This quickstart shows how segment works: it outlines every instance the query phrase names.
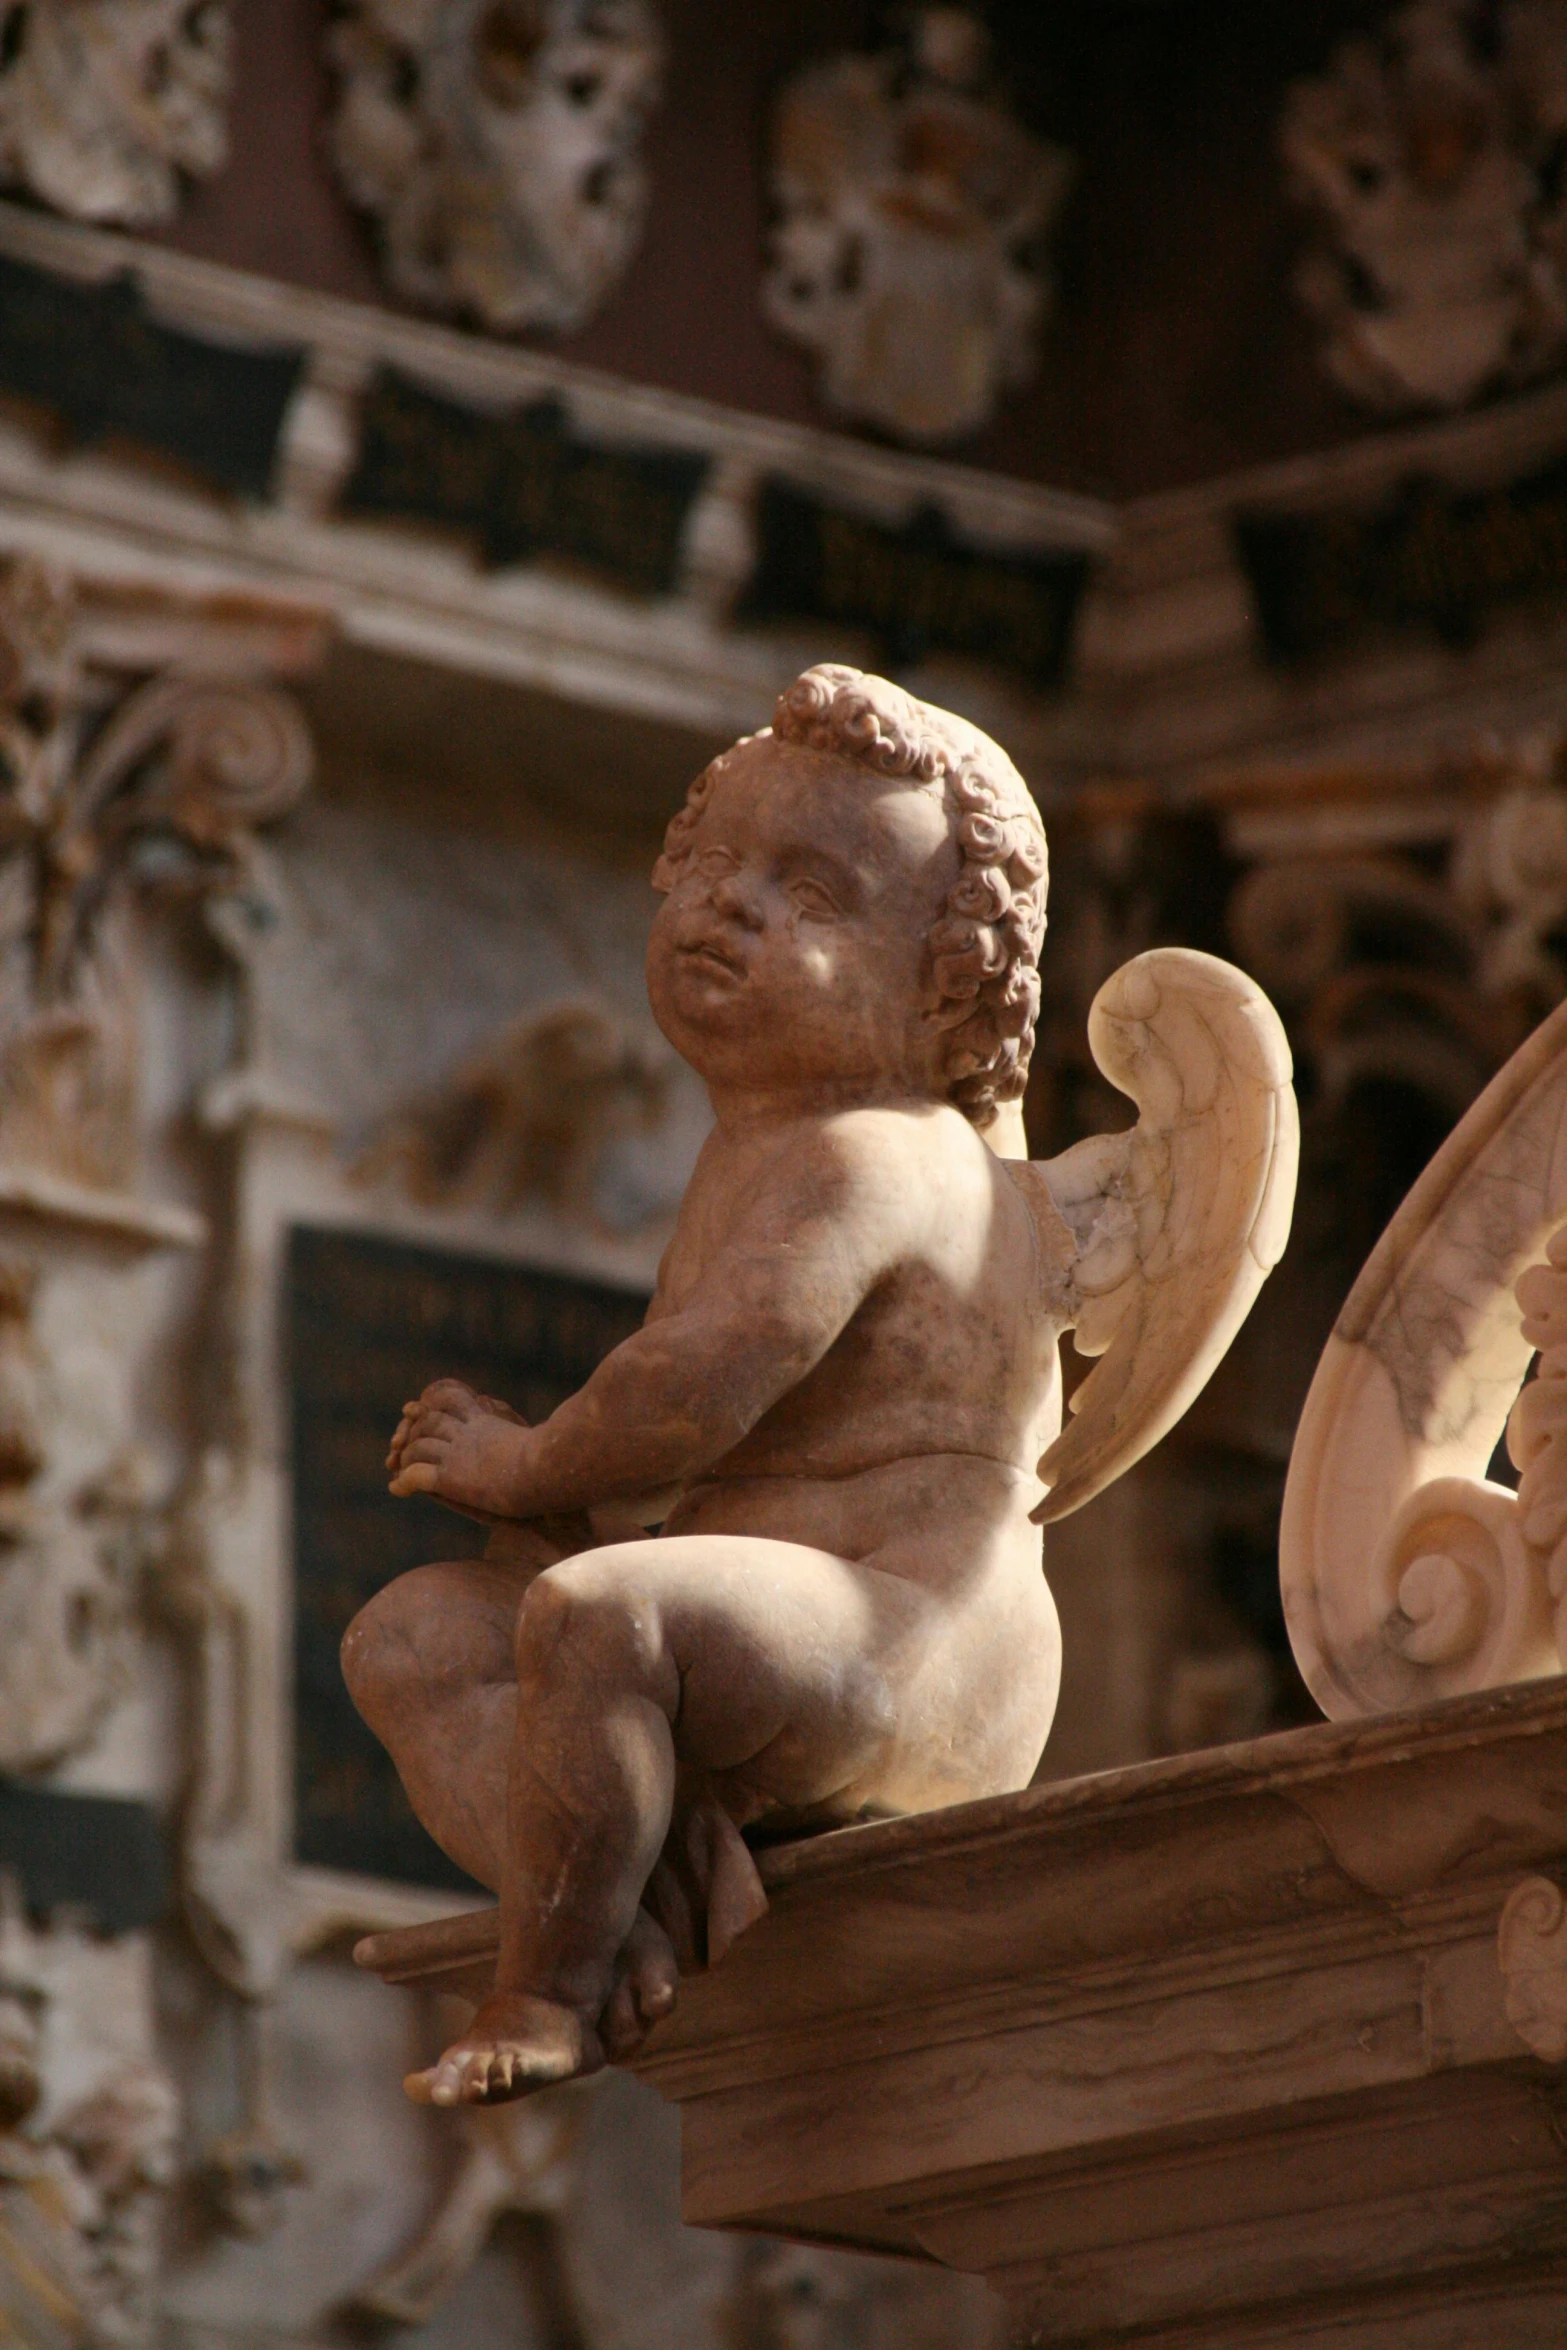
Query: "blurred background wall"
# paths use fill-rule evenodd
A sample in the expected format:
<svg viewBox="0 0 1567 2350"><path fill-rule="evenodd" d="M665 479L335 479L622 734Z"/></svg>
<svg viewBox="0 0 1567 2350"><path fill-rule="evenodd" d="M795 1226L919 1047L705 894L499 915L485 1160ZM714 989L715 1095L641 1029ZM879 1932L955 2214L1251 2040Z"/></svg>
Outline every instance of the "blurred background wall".
<svg viewBox="0 0 1567 2350"><path fill-rule="evenodd" d="M1240 1342L1176 1439L1048 1542L1067 1676L1042 1774L1063 1778L1307 1719L1278 1605L1274 1535L1295 1414L1340 1301L1402 1191L1495 1068L1567 987L1567 3L1493 0L1248 7L1239 0L999 0L969 9L661 0L0 0L0 2228L0 2322L29 2344L561 2346L561 2350L951 2350L998 2340L995 2308L965 2279L680 2230L673 2121L618 2075L461 2123L415 2111L398 2087L443 2018L351 1970L355 1934L442 1913L462 1881L420 1833L336 1678L335 1642L358 1601L399 1567L469 1546L470 1528L381 1491L381 1452L404 1395L451 1370L545 1412L641 1314L707 1112L648 1020L641 978L652 855L689 779L812 659L871 664L993 729L1046 812L1054 872L1029 1129L1039 1154L1128 1118L1085 1045L1094 989L1141 947L1183 941L1239 960L1274 994L1292 1035L1306 1131L1295 1240Z"/></svg>

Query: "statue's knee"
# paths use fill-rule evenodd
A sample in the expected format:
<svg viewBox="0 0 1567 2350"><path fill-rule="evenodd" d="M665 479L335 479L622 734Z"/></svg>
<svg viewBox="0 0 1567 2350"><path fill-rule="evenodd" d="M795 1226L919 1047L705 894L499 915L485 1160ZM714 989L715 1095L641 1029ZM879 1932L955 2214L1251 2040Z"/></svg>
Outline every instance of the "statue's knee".
<svg viewBox="0 0 1567 2350"><path fill-rule="evenodd" d="M622 1570L619 1552L605 1550L549 1568L532 1583L519 1614L516 1656L519 1682L567 1673L600 1679L607 1686L660 1691L665 1680L676 1686L673 1664L666 1656L658 1607L649 1593L638 1585L634 1565Z"/></svg>
<svg viewBox="0 0 1567 2350"><path fill-rule="evenodd" d="M374 1596L352 1619L341 1641L340 1660L343 1678L358 1711L373 1725L405 1704L418 1677L417 1661L402 1621L405 1612L394 1584Z"/></svg>

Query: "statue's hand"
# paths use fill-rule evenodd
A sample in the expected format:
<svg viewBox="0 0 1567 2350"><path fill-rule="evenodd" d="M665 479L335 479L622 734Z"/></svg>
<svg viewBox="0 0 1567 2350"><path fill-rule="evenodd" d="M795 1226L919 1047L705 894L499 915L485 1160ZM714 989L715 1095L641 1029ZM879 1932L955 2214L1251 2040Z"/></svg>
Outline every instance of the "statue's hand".
<svg viewBox="0 0 1567 2350"><path fill-rule="evenodd" d="M480 1395L458 1379L443 1379L428 1386L417 1400L406 1405L387 1457L392 1493L400 1497L424 1492L457 1508L489 1516L515 1517L520 1432L528 1424L502 1400Z"/></svg>

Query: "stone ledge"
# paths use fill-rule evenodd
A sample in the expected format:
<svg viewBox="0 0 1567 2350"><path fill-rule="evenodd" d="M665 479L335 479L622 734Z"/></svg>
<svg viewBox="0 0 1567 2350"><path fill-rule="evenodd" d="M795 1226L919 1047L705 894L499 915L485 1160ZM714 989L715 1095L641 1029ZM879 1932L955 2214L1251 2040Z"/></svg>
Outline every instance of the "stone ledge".
<svg viewBox="0 0 1567 2350"><path fill-rule="evenodd" d="M1508 2018L1495 1934L1502 1907L1521 1880L1567 1863L1567 1682L1553 1681L1352 1725L1328 1725L927 1816L851 1830L767 1856L771 1912L711 1975L692 1981L637 2068L682 2105L685 2217L933 2257L984 2273L1019 2307L1039 2344L1309 2342L1392 2345L1559 2344L1567 2332L1567 2079L1530 2056Z"/></svg>
<svg viewBox="0 0 1567 2350"><path fill-rule="evenodd" d="M1173 2350L1290 2343L1342 2350L1557 2350L1567 2334L1567 2074L1532 2057L1510 2020L1496 1934L1503 1906L1524 1879L1567 1875L1567 1680L1554 1680L1350 1725L1327 1725L941 1812L855 1828L762 1854L771 1911L711 1973L690 1979L635 2068L681 2106L686 2219L914 2255L981 2272L1012 2299L1038 2345L1157 2344ZM445 1961L480 1959L477 1924L448 1930Z"/></svg>
<svg viewBox="0 0 1567 2350"><path fill-rule="evenodd" d="M137 1195L92 1187L36 1168L0 1164L0 1212L66 1226L132 1248L176 1248L191 1250L204 1246L209 1236L207 1220L196 1212L171 1203L153 1201Z"/></svg>

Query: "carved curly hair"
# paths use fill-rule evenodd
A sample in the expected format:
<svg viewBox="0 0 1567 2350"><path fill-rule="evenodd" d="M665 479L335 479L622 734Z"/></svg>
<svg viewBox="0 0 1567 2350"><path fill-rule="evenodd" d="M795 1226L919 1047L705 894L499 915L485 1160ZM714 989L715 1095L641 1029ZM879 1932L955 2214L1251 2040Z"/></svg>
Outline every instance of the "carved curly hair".
<svg viewBox="0 0 1567 2350"><path fill-rule="evenodd" d="M1047 854L1043 821L1022 777L997 744L967 721L918 700L887 680L838 664L819 664L804 672L777 701L772 728L736 744L699 775L670 825L651 879L660 892L672 888L691 850L692 836L727 761L748 743L771 737L828 752L941 795L964 862L928 939L924 1008L947 1037L945 1064L949 1099L976 1125L988 1124L999 1104L1019 1099L1025 1087L1040 997L1037 962L1046 924Z"/></svg>

